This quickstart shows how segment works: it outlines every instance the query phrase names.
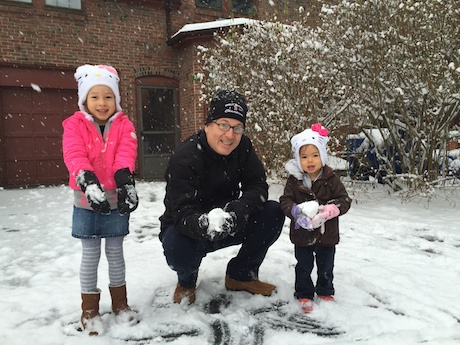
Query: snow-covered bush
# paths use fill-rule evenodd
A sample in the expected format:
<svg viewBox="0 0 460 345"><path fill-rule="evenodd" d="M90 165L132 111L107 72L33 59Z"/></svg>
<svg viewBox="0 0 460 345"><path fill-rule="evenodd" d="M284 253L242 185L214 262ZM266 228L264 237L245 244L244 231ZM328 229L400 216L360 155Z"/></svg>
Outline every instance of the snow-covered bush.
<svg viewBox="0 0 460 345"><path fill-rule="evenodd" d="M214 49L200 47L200 58L204 63L203 67L207 74L203 94L211 96L220 89L227 88L235 89L244 94L248 101L249 110L247 124L247 130L269 173L276 176L284 173L284 164L292 155L290 149L290 137L321 119L321 90L319 89L323 84L320 71L316 70L321 44L313 39L312 29L299 23L288 25L270 22L254 21L251 25L235 30L224 36L217 36Z"/></svg>
<svg viewBox="0 0 460 345"><path fill-rule="evenodd" d="M377 129L384 133L389 132L383 145L375 145L376 154L383 163L389 181L396 182L399 175L410 176L429 182L436 181L444 172L440 169L442 152L445 147L450 122L460 110L460 2L453 0L428 0L420 2L404 0L396 1L361 0L357 1L344 1L323 11L323 23L318 33L329 53L324 61L326 65L334 66L335 78L343 94L336 94L337 88L327 90L332 92L329 98L347 107L343 113L349 122L360 129Z"/></svg>
<svg viewBox="0 0 460 345"><path fill-rule="evenodd" d="M388 181L393 184L399 175L415 177L430 184L443 174L441 159L451 121L460 111L460 4L458 0L428 0L420 2L409 0L368 0L350 1L344 0L334 6L324 6L321 15L322 24L316 28L306 26L307 20L286 25L278 23L258 22L224 36L216 36L215 47L201 50L201 59L206 76L203 95L211 95L220 88L233 88L247 95L251 112L248 121L248 130L269 172L277 176L282 176L284 162L291 157L289 138L318 120L331 129L333 136L339 137L340 130L346 128L348 133L369 133L371 129L381 131L385 140L383 145L373 145ZM340 143L345 146L345 135Z"/></svg>

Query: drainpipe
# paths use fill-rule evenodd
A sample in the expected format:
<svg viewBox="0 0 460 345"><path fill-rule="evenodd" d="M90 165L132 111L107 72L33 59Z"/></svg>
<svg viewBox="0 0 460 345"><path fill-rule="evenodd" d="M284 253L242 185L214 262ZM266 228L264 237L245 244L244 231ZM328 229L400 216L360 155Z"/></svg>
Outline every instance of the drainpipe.
<svg viewBox="0 0 460 345"><path fill-rule="evenodd" d="M165 9L166 25L167 41L168 43L170 39L172 34L171 33L171 1L173 0L168 0Z"/></svg>

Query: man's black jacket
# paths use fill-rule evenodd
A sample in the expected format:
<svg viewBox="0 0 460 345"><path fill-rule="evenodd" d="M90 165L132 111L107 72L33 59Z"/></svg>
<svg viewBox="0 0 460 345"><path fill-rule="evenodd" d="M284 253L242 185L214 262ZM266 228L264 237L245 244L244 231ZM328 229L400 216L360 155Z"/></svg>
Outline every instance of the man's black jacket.
<svg viewBox="0 0 460 345"><path fill-rule="evenodd" d="M167 184L164 202L166 209L160 219L163 230L166 225L174 224L177 230L181 233L195 239L206 239L205 231L198 226L198 220L201 215L217 207L222 208L230 201L239 199L239 202L244 203L248 216L260 209L268 197L268 188L264 167L256 154L249 138L243 135L240 143L234 151L227 156L220 155L209 147L204 130L200 130L178 146L175 152L171 157L165 175Z"/></svg>

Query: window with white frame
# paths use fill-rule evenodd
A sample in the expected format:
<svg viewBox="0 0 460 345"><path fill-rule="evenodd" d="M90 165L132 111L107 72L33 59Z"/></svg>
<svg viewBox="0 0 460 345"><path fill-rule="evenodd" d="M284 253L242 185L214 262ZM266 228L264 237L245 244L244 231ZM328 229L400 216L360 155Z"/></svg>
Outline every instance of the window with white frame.
<svg viewBox="0 0 460 345"><path fill-rule="evenodd" d="M196 0L196 5L200 7L204 7L214 9L221 9L222 7L222 0Z"/></svg>
<svg viewBox="0 0 460 345"><path fill-rule="evenodd" d="M223 3L228 3L230 12L235 13L251 13L254 9L254 0L195 0L195 4L199 7L203 7L211 9L219 9L219 10L223 8Z"/></svg>
<svg viewBox="0 0 460 345"><path fill-rule="evenodd" d="M71 9L75 9L79 10L82 9L82 0L45 0L45 4L48 6L52 6L57 7Z"/></svg>
<svg viewBox="0 0 460 345"><path fill-rule="evenodd" d="M249 13L253 11L254 7L254 0L230 0L231 6L231 12L240 13Z"/></svg>

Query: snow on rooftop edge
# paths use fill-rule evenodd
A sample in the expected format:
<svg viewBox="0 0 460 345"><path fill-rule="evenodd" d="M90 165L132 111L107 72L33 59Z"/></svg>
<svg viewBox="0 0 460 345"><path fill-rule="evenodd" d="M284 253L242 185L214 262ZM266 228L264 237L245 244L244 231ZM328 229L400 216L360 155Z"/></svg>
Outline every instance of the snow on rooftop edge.
<svg viewBox="0 0 460 345"><path fill-rule="evenodd" d="M189 24L184 25L181 29L174 34L171 38L173 38L181 33L188 32L198 31L202 30L232 26L246 24L250 24L256 21L248 18L232 18L230 19L218 20L210 22L197 23Z"/></svg>

